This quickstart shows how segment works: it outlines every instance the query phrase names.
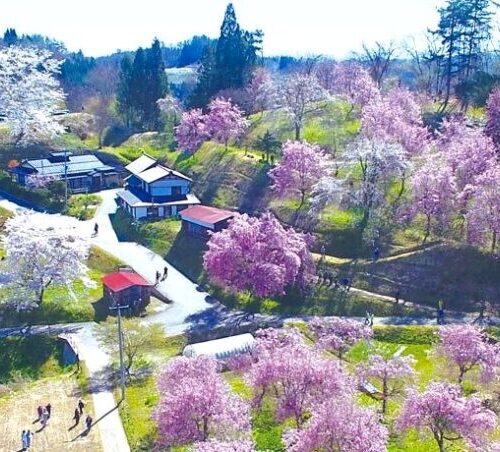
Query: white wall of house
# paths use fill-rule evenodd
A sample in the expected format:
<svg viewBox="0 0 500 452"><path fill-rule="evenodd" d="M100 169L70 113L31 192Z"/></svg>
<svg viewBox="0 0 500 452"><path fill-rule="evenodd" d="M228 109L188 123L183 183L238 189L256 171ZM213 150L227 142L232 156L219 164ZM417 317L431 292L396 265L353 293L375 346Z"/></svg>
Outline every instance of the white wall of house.
<svg viewBox="0 0 500 452"><path fill-rule="evenodd" d="M134 210L133 215L135 219L139 219L147 217L147 208L145 207L136 207L132 210Z"/></svg>
<svg viewBox="0 0 500 452"><path fill-rule="evenodd" d="M172 196L172 187L180 187L180 194L188 194L190 182L186 180L177 178L175 179L162 179L154 182L150 184L147 191L153 196Z"/></svg>

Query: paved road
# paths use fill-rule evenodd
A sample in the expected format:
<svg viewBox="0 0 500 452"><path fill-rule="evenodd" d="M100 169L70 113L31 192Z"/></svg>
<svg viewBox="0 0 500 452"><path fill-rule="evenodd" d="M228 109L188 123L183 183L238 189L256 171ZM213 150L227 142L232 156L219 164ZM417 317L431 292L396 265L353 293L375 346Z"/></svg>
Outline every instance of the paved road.
<svg viewBox="0 0 500 452"><path fill-rule="evenodd" d="M94 244L120 259L148 280L154 282L157 271L163 272L164 267L168 267L168 278L157 286L158 291L173 302L168 309L149 317L147 321L161 323L169 334L178 333L187 329L189 325L187 318L211 307L205 298L210 295L204 291L200 291L196 284L190 280L160 256L145 247L134 242L119 242L110 221L109 215L115 213L117 208L114 199L116 190L108 190L98 194L103 198L103 202L97 211L94 219L84 223L85 233L92 234L95 222L99 224L99 232L97 236L92 238Z"/></svg>

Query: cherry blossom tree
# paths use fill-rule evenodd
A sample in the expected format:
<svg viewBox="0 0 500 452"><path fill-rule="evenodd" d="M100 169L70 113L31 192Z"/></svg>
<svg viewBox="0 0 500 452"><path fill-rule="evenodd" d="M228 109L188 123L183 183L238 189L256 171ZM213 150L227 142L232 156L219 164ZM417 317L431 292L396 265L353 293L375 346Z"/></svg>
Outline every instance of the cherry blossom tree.
<svg viewBox="0 0 500 452"><path fill-rule="evenodd" d="M252 110L255 114L261 111L262 115L265 110L276 108L279 102L277 87L268 71L263 68L257 68L253 74L250 82L246 88L246 92L252 106Z"/></svg>
<svg viewBox="0 0 500 452"><path fill-rule="evenodd" d="M260 407L265 395L269 395L275 398L276 404L276 417L279 422L292 417L298 429L305 423L308 413L314 405L328 397L344 394L352 394L354 387L338 360L333 360L323 357L321 351L303 345L293 344L278 349L262 351L246 376L247 383L253 388L254 396L253 402L254 406Z"/></svg>
<svg viewBox="0 0 500 452"><path fill-rule="evenodd" d="M280 95L282 104L292 120L295 132L295 140L299 140L301 136L304 120L307 115L325 108L321 101L325 100L327 96L327 92L323 89L314 75L295 73L286 77L280 87Z"/></svg>
<svg viewBox="0 0 500 452"><path fill-rule="evenodd" d="M328 176L332 173L333 164L329 156L322 151L319 146L310 144L305 141L288 141L283 145L282 152L282 158L278 164L269 174L273 182L272 189L281 197L289 195L299 197L300 201L297 211L301 209L307 197L311 192L313 187L323 178Z"/></svg>
<svg viewBox="0 0 500 452"><path fill-rule="evenodd" d="M388 429L380 423L377 415L374 410L359 406L350 398L341 399L329 397L324 403L314 406L311 411L312 415L302 430L292 430L285 433L286 450L292 452L316 451L369 452L383 452L387 451Z"/></svg>
<svg viewBox="0 0 500 452"><path fill-rule="evenodd" d="M210 441L197 443L193 445L194 452L255 452L256 450L254 445L252 441L247 440L225 441L220 441L212 440Z"/></svg>
<svg viewBox="0 0 500 452"><path fill-rule="evenodd" d="M373 332L371 328L355 320L340 317L326 318L316 317L310 321L309 325L317 341L318 347L335 352L341 358L353 345L362 340L368 340L372 338Z"/></svg>
<svg viewBox="0 0 500 452"><path fill-rule="evenodd" d="M341 201L344 187L342 185L342 181L331 176L327 176L321 178L317 183L313 185L311 192L310 205L309 213L313 216L318 216L323 209L328 205L335 204L339 204Z"/></svg>
<svg viewBox="0 0 500 452"><path fill-rule="evenodd" d="M50 52L32 47L11 46L0 49L0 110L10 128L11 135L15 138L17 144L22 144L52 138L64 130L57 117L53 116L53 112L64 105L64 94L56 77L59 72L61 62L53 58Z"/></svg>
<svg viewBox="0 0 500 452"><path fill-rule="evenodd" d="M469 126L463 119L458 118L444 121L441 133L437 141L437 148L444 155L452 169L456 179L457 187L459 194L467 191L469 185L474 185L474 181L476 177L483 173L494 164L496 157L495 149L492 140L484 134L481 128ZM465 203L467 196L462 196Z"/></svg>
<svg viewBox="0 0 500 452"><path fill-rule="evenodd" d="M363 135L373 140L389 143L397 143L410 154L417 154L427 148L428 142L428 133L422 122L422 115L421 110L413 94L405 88L395 88L382 97L375 97L363 107L361 120L362 124L361 130Z"/></svg>
<svg viewBox="0 0 500 452"><path fill-rule="evenodd" d="M496 249L497 238L500 234L500 165L495 162L482 174L477 177L471 190L472 195L466 216L468 232L468 241L474 244L484 244L488 237L491 236L491 252L494 253Z"/></svg>
<svg viewBox="0 0 500 452"><path fill-rule="evenodd" d="M483 407L480 398L475 396L463 397L460 386L442 382L432 382L422 394L410 389L397 422L398 429L402 431L415 428L422 434L429 432L436 442L440 452L447 450L447 444L463 439L473 450L486 450L487 440L487 434L493 431L496 426L497 422L495 413Z"/></svg>
<svg viewBox="0 0 500 452"><path fill-rule="evenodd" d="M308 247L312 244L311 236L298 233L291 229L285 229L272 214L265 214L260 218L252 217L245 214L235 216L227 228L212 235L208 243L208 248L204 256L204 267L210 279L217 284L231 291L236 292L248 291L258 297L263 297L280 294L284 294L288 286L297 285L303 287L309 284L314 273L314 264Z"/></svg>
<svg viewBox="0 0 500 452"><path fill-rule="evenodd" d="M231 391L228 385L217 372L217 363L212 357L200 356L195 358L176 357L172 359L162 371L158 378L157 384L160 395L160 399L153 416L157 423L161 444L168 447L188 444L194 442L204 442L211 439L216 440L229 441L243 437L248 436L250 425L249 409L248 405Z"/></svg>
<svg viewBox="0 0 500 452"><path fill-rule="evenodd" d="M369 103L380 97L380 93L371 76L362 66L357 63L349 62L344 62L336 65L334 71L333 85L328 89L330 93L345 98L351 105L351 113L355 106L363 107Z"/></svg>
<svg viewBox="0 0 500 452"><path fill-rule="evenodd" d="M410 204L407 210L407 216L412 217L418 214L423 214L426 218L425 234L423 241L425 243L430 234L433 219L437 220L441 227L444 227L453 212L457 191L455 180L452 169L441 155L435 154L427 154L423 164L412 176L411 181L412 194Z"/></svg>
<svg viewBox="0 0 500 452"><path fill-rule="evenodd" d="M488 343L485 334L477 328L471 325L450 325L441 327L439 331L440 341L436 349L437 356L442 356L458 367L458 384L462 383L466 374L475 369L480 371L482 380L486 382L491 381L496 375L500 361L500 348L496 345Z"/></svg>
<svg viewBox="0 0 500 452"><path fill-rule="evenodd" d="M388 185L394 177L404 178L409 166L407 155L400 145L378 140L372 140L362 137L355 141L348 152L347 162L358 165L361 170L361 183L359 187L354 186L351 194L353 201L363 209L363 217L362 224L366 225L373 209L379 206L385 198L384 195Z"/></svg>
<svg viewBox="0 0 500 452"><path fill-rule="evenodd" d="M207 123L206 116L202 113L201 109L193 109L182 114L181 122L175 129L176 140L183 151L188 154L194 154L199 148L203 142L209 139L211 135Z"/></svg>
<svg viewBox="0 0 500 452"><path fill-rule="evenodd" d="M500 88L496 88L490 95L487 103L486 112L487 121L486 128L486 134L491 138L497 149L497 152L500 152Z"/></svg>
<svg viewBox="0 0 500 452"><path fill-rule="evenodd" d="M357 375L359 376L361 383L376 381L379 385L382 396L382 413L385 415L387 411L387 406L389 398L402 394L405 384L412 381L415 375L413 367L415 361L412 356L388 356L385 354L378 354L369 356L368 362L358 367Z"/></svg>
<svg viewBox="0 0 500 452"><path fill-rule="evenodd" d="M239 139L249 127L249 122L244 118L243 113L239 108L231 103L230 99L217 98L210 102L208 108L209 112L206 118L206 123L212 138L219 142L224 144L227 150L228 143L230 139Z"/></svg>
<svg viewBox="0 0 500 452"><path fill-rule="evenodd" d="M157 100L156 103L160 111L165 114L169 118L170 118L173 124L176 124L180 115L182 115L182 106L176 97L170 94L168 94L162 98Z"/></svg>
<svg viewBox="0 0 500 452"><path fill-rule="evenodd" d="M26 186L33 189L41 189L46 188L53 182L54 182L60 179L56 176L51 174L45 174L39 173L41 174L36 174L30 175L26 177Z"/></svg>
<svg viewBox="0 0 500 452"><path fill-rule="evenodd" d="M46 289L52 285L68 285L73 283L75 279L86 276L87 269L85 262L89 252L90 242L88 238L81 233L81 227L76 219L55 215L29 212L16 215L5 223L5 235L3 241L6 252L3 271L12 286L27 289L35 294L35 304L39 306L43 302ZM25 303L27 299L19 302Z"/></svg>

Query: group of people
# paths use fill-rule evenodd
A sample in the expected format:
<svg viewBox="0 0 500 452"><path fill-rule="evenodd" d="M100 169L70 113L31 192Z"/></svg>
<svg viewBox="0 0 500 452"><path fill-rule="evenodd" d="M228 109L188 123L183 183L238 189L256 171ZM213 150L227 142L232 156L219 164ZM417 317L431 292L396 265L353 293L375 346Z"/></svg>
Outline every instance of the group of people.
<svg viewBox="0 0 500 452"><path fill-rule="evenodd" d="M82 399L79 399L77 406L74 411L73 421L74 420L75 421L74 426L75 427L79 424L80 420L83 415L85 404ZM85 419L85 423L87 430L90 430L93 421L91 416L88 413Z"/></svg>
<svg viewBox="0 0 500 452"><path fill-rule="evenodd" d="M167 278L168 274L168 268L166 265L163 270L163 275L160 271L156 271L156 283L157 285L160 281L164 281Z"/></svg>
<svg viewBox="0 0 500 452"><path fill-rule="evenodd" d="M345 290L348 292L350 288L350 280L345 277L337 279L333 273L329 271L321 271L321 269L318 273L318 286L323 284L328 287L332 287L332 285L334 289L340 288Z"/></svg>
<svg viewBox="0 0 500 452"><path fill-rule="evenodd" d="M47 425L51 417L52 411L52 407L50 403L45 406L39 405L37 408L37 420L34 422L40 422L41 426L40 430L36 431L38 432L44 429ZM31 447L33 440L34 434L30 429L22 431L21 439L22 443L22 450L25 451ZM73 419L75 422L74 426L78 425L79 422L83 414L85 404L82 399L79 399L75 410ZM87 414L85 421L86 426L87 430L90 430L93 421L91 416Z"/></svg>
<svg viewBox="0 0 500 452"><path fill-rule="evenodd" d="M372 312L368 311L366 311L366 314L364 324L367 326L371 326L371 328L374 324L374 315Z"/></svg>

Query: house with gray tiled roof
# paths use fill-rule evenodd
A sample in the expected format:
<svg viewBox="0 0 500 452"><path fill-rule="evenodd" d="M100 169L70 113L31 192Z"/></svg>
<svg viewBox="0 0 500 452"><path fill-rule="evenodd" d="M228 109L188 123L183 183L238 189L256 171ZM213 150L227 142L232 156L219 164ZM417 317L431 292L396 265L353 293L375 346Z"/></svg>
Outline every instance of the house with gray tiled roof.
<svg viewBox="0 0 500 452"><path fill-rule="evenodd" d="M192 180L183 174L160 164L156 159L145 154L140 157L125 167L129 175L125 179L125 187L117 192L117 204L135 219L164 218L178 215L180 211L190 206L200 204L199 200L191 191Z"/></svg>
<svg viewBox="0 0 500 452"><path fill-rule="evenodd" d="M20 185L26 186L31 176L50 176L57 180L67 180L68 184L68 188L71 193L82 193L102 190L102 189L119 187L120 181L120 177L117 168L103 163L95 154L81 154L75 155L69 151L64 151L60 152L51 152L46 158L32 159L24 159L16 166L9 169L12 179Z"/></svg>

